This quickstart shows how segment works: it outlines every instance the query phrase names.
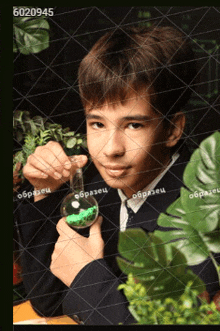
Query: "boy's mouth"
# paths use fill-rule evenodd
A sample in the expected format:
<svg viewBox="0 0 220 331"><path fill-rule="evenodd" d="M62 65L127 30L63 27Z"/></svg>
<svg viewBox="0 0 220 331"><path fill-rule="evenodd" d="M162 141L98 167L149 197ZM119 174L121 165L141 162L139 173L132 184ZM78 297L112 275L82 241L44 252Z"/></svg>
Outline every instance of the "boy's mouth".
<svg viewBox="0 0 220 331"><path fill-rule="evenodd" d="M107 175L109 175L111 177L121 177L125 175L128 168L128 167L116 165L108 165L104 166L103 164L103 166Z"/></svg>

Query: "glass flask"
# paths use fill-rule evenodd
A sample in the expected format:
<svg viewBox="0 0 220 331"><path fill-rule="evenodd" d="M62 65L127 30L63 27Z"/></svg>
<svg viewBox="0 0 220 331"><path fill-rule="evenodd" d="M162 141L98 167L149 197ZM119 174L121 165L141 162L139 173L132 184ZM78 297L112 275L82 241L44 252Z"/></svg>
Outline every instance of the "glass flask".
<svg viewBox="0 0 220 331"><path fill-rule="evenodd" d="M70 177L70 185L72 192L65 197L62 202L60 210L62 216L65 216L67 224L73 228L80 229L88 227L92 225L96 221L99 211L98 204L95 198L92 196L85 197L83 178L82 169L78 168L75 174Z"/></svg>

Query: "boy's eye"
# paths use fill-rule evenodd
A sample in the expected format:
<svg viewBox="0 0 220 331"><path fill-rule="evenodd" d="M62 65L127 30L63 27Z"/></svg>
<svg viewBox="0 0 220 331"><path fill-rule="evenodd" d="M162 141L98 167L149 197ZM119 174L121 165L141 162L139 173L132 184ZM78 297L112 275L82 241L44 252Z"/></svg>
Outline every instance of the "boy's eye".
<svg viewBox="0 0 220 331"><path fill-rule="evenodd" d="M90 124L92 125L91 126L95 129L99 129L104 127L104 125L102 123L98 122L94 122Z"/></svg>
<svg viewBox="0 0 220 331"><path fill-rule="evenodd" d="M129 129L134 129L132 130L136 129L141 128L143 125L139 123L129 123L128 126Z"/></svg>

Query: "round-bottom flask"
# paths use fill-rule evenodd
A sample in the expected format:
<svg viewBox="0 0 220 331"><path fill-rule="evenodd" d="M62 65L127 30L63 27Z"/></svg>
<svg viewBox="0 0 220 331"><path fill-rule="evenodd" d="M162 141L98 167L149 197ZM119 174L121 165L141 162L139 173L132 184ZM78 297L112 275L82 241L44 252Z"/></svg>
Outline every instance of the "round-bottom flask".
<svg viewBox="0 0 220 331"><path fill-rule="evenodd" d="M76 171L74 178L71 177L70 184L72 189L72 193L68 194L63 200L61 206L61 215L66 217L66 221L68 225L76 229L86 228L92 225L96 221L99 211L98 204L95 198L91 196L86 197L85 198L82 172L81 168Z"/></svg>

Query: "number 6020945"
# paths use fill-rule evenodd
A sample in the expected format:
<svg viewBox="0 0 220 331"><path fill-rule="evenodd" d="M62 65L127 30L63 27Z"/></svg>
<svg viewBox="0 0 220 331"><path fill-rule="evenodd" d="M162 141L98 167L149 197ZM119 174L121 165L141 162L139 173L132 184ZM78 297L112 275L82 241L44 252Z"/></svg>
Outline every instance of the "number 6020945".
<svg viewBox="0 0 220 331"><path fill-rule="evenodd" d="M18 17L32 17L39 16L39 17L43 15L46 16L53 16L54 14L54 8L38 8L20 7L14 7L13 10L13 16Z"/></svg>

